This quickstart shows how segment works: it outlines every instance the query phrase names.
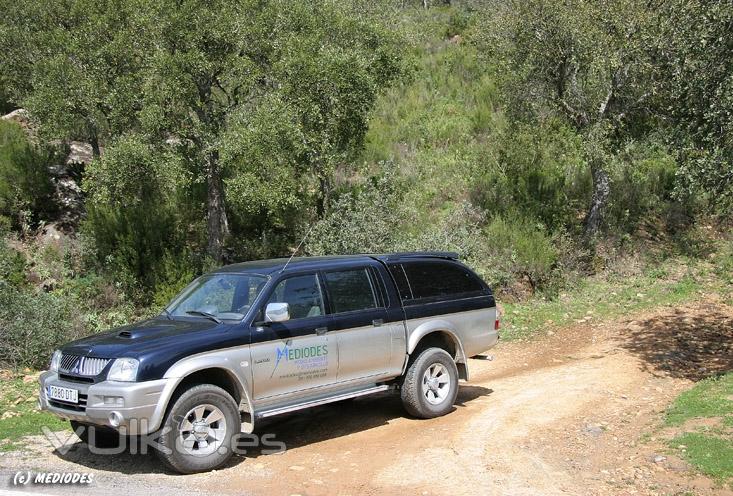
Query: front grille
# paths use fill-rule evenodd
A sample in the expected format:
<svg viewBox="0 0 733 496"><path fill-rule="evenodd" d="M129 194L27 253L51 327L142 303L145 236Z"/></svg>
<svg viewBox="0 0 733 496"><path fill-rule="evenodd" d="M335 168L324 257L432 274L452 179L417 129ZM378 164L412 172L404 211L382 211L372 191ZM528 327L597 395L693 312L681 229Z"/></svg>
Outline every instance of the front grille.
<svg viewBox="0 0 733 496"><path fill-rule="evenodd" d="M76 404L58 401L56 400L48 399L49 404L54 407L77 412L85 412L87 404L88 395L80 393L78 395L78 403Z"/></svg>
<svg viewBox="0 0 733 496"><path fill-rule="evenodd" d="M94 377L101 373L110 361L109 359L88 357L68 354L63 354L61 360L60 367L60 371L71 374L90 377Z"/></svg>
<svg viewBox="0 0 733 496"><path fill-rule="evenodd" d="M58 377L62 380L70 382L83 383L89 384L91 383L95 383L95 379L92 377L88 377L76 376L60 373Z"/></svg>

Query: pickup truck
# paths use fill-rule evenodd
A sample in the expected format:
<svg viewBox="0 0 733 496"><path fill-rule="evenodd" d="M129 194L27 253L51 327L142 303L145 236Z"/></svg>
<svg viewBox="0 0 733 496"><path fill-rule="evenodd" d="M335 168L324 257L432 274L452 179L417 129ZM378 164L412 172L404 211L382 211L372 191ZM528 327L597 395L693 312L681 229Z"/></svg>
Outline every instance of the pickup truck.
<svg viewBox="0 0 733 496"><path fill-rule="evenodd" d="M158 457L170 468L183 474L210 470L222 465L232 455L231 442L240 433L252 433L259 419L328 403L390 390L398 391L407 413L418 418L432 418L452 411L460 379L468 380L467 359L491 348L499 339L499 321L492 290L453 253L419 252L262 260L229 265L195 279L155 318L71 342L53 353L49 369L40 376L40 408L69 420L80 438L87 440L90 429L99 440L105 433L126 436L156 436Z"/></svg>

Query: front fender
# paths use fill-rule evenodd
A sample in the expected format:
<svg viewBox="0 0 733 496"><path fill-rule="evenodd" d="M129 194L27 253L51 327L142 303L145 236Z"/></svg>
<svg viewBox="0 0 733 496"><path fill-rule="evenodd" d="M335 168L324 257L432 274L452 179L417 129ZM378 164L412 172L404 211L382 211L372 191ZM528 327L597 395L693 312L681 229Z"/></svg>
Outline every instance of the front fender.
<svg viewBox="0 0 733 496"><path fill-rule="evenodd" d="M239 391L241 400L239 406L239 411L248 414L249 419L242 423L242 429L246 434L254 431L254 413L251 395L251 390L247 376L249 374L250 356L249 348L244 347L235 349L217 350L203 353L184 358L172 365L163 376L170 381L165 389L154 415L159 426L169 402L175 390L182 381L193 373L207 369L220 369L229 374Z"/></svg>

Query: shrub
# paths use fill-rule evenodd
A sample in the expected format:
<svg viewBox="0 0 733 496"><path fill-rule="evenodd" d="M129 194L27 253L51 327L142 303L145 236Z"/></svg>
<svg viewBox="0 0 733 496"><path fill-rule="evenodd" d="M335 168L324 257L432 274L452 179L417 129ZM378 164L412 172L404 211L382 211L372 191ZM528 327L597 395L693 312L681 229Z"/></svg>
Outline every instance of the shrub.
<svg viewBox="0 0 733 496"><path fill-rule="evenodd" d="M591 180L588 167L583 157L581 140L576 132L556 122L550 122L539 126L517 125L503 130L496 145L498 156L495 163L490 161L484 164L484 169L475 182L471 190L471 200L489 213L510 216L517 212L526 217L538 219L552 230L562 227L577 224L578 214L586 208L591 194Z"/></svg>
<svg viewBox="0 0 733 496"><path fill-rule="evenodd" d="M0 240L0 280L13 287L20 287L26 285L26 275L25 277L26 264L25 257L20 253L6 244L4 240Z"/></svg>
<svg viewBox="0 0 733 496"><path fill-rule="evenodd" d="M75 337L81 336L81 332L72 325L71 316L72 307L67 300L54 294L13 287L4 282L0 282L0 364L15 367L41 368L47 366L52 352L61 344Z"/></svg>
<svg viewBox="0 0 733 496"><path fill-rule="evenodd" d="M614 155L609 166L612 184L609 209L607 220L612 227L633 233L642 221L664 212L671 201L674 188L677 165L673 157L660 145L653 142L631 142L626 145L624 149Z"/></svg>
<svg viewBox="0 0 733 496"><path fill-rule="evenodd" d="M26 220L22 216L24 211L30 211L37 219L51 213L52 209L50 200L53 190L48 171L48 167L53 162L54 152L50 149L43 149L29 142L24 130L18 125L11 122L0 120L0 215L4 215L10 218L17 228Z"/></svg>
<svg viewBox="0 0 733 496"><path fill-rule="evenodd" d="M549 290L551 294L558 288L557 275L555 270L559 254L545 228L542 224L525 217L518 216L508 217L497 216L493 219L485 230L489 254L494 265L492 269L493 276L499 279L494 284L507 285L510 279L517 279L526 277L534 290Z"/></svg>
<svg viewBox="0 0 733 496"><path fill-rule="evenodd" d="M382 173L369 179L363 184L340 195L331 205L328 215L314 225L307 239L304 252L313 255L367 253L375 253L389 251L397 245L405 209L401 204L400 182L392 163L381 163Z"/></svg>

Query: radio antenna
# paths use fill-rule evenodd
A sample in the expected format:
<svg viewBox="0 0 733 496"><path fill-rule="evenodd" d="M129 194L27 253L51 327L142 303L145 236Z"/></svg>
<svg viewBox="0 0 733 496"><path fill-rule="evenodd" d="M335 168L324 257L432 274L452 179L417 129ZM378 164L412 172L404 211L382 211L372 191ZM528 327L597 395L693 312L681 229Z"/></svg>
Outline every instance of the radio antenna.
<svg viewBox="0 0 733 496"><path fill-rule="evenodd" d="M311 225L311 226L306 233L300 242L297 246L295 250L291 255L284 266L283 267L280 272L281 273L285 270L293 258L298 252L305 241L314 227L315 223Z"/></svg>

